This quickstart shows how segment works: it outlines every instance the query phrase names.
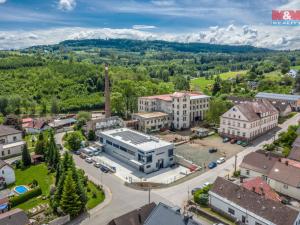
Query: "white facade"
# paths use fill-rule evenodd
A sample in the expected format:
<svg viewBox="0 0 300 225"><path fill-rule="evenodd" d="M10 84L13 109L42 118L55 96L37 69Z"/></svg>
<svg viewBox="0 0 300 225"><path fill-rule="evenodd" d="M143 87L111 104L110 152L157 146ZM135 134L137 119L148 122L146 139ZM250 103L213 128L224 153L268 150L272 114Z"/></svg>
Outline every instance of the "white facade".
<svg viewBox="0 0 300 225"><path fill-rule="evenodd" d="M242 222L242 224L253 225L278 225L274 223L264 218L263 218L252 212L227 199L212 192L209 192L209 202L212 208L217 211L224 214L229 217ZM298 225L300 222L299 214L298 216L299 217L295 220L294 225Z"/></svg>
<svg viewBox="0 0 300 225"><path fill-rule="evenodd" d="M3 159L12 157L18 155L20 155L22 151L22 149L25 143L22 139L22 133L17 131L15 133L11 134L4 135L0 136L0 159ZM1 126L0 128L1 130Z"/></svg>
<svg viewBox="0 0 300 225"><path fill-rule="evenodd" d="M169 95L164 95L141 97L138 100L138 112L150 112L159 111L171 114L172 117L171 122L175 129L180 129L189 128L193 122L199 121L204 119L205 115L209 108L209 101L210 97L202 94L189 92L176 92Z"/></svg>
<svg viewBox="0 0 300 225"><path fill-rule="evenodd" d="M292 186L273 179L268 178L268 184L277 192L284 195L291 197L295 199L300 200L300 192L299 188L295 187Z"/></svg>
<svg viewBox="0 0 300 225"><path fill-rule="evenodd" d="M15 182L15 175L14 171L12 167L8 165L4 165L1 169L0 167L0 177L3 177L5 182L7 185L11 184Z"/></svg>
<svg viewBox="0 0 300 225"><path fill-rule="evenodd" d="M234 106L229 110L221 116L220 123L219 133L223 136L233 138L240 140L251 140L262 134L263 134L270 130L274 128L278 125L278 111L273 112L273 111L262 113L258 116L252 118L254 119L250 119L239 108L244 106L241 103L239 106Z"/></svg>
<svg viewBox="0 0 300 225"><path fill-rule="evenodd" d="M154 137L135 131L131 130L127 128L120 128L122 129L117 129L105 131L99 133L100 141L103 145L106 153L110 154L140 171L147 173L150 173L159 170L159 169L169 167L175 163L174 154L174 144L169 142L164 141Z"/></svg>

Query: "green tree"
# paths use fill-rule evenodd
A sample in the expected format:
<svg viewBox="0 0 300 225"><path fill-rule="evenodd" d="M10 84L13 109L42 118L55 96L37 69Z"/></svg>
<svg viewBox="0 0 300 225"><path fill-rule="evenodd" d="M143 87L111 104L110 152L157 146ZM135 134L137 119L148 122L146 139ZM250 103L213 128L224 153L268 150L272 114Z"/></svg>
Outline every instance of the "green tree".
<svg viewBox="0 0 300 225"><path fill-rule="evenodd" d="M59 108L57 99L53 98L51 102L51 113L53 114L57 114L59 112Z"/></svg>
<svg viewBox="0 0 300 225"><path fill-rule="evenodd" d="M76 115L77 120L84 119L86 121L92 120L91 119L91 113L84 111L80 111L79 113L78 111L77 117Z"/></svg>
<svg viewBox="0 0 300 225"><path fill-rule="evenodd" d="M221 100L223 99L215 98L217 99L213 99L210 103L210 106L208 111L206 115L206 119L205 120L209 123L215 124L219 124L220 122L220 116L230 109L232 107L232 103L227 101Z"/></svg>
<svg viewBox="0 0 300 225"><path fill-rule="evenodd" d="M63 187L63 190L60 202L60 206L62 210L65 214L69 214L72 217L78 215L82 208L82 203L80 202L80 198L76 192L76 185L73 179L71 170L69 171L66 176Z"/></svg>
<svg viewBox="0 0 300 225"><path fill-rule="evenodd" d="M96 139L96 135L94 130L89 130L88 135L88 140L91 141L95 141Z"/></svg>
<svg viewBox="0 0 300 225"><path fill-rule="evenodd" d="M81 132L73 132L69 134L68 133L67 142L70 148L70 150L75 151L79 149L80 149L81 146L82 136L80 133Z"/></svg>
<svg viewBox="0 0 300 225"><path fill-rule="evenodd" d="M125 102L124 102L122 94L118 92L113 92L111 95L111 105L112 113L120 116L124 116L125 114Z"/></svg>
<svg viewBox="0 0 300 225"><path fill-rule="evenodd" d="M44 137L43 132L40 132L39 137L38 135L38 139L35 146L35 154L40 155L44 155L45 153L45 141Z"/></svg>
<svg viewBox="0 0 300 225"><path fill-rule="evenodd" d="M212 95L216 95L221 89L221 79L218 75L215 79L215 81L213 85L212 91Z"/></svg>
<svg viewBox="0 0 300 225"><path fill-rule="evenodd" d="M53 132L50 132L50 137L48 142L47 143L47 148L46 146L47 152L46 161L47 161L49 166L55 169L56 169L60 159L60 155L59 150L57 147L54 136Z"/></svg>
<svg viewBox="0 0 300 225"><path fill-rule="evenodd" d="M30 166L31 164L31 157L26 143L23 147L22 152L22 162L25 167Z"/></svg>
<svg viewBox="0 0 300 225"><path fill-rule="evenodd" d="M186 77L181 76L177 76L175 77L173 82L176 90L189 90L190 88L190 84L189 79L184 78Z"/></svg>

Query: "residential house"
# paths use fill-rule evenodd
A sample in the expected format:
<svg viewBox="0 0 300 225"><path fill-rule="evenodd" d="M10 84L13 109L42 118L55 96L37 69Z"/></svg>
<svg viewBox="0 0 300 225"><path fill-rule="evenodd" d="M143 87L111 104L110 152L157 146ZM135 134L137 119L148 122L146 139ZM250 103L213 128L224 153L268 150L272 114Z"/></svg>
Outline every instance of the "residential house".
<svg viewBox="0 0 300 225"><path fill-rule="evenodd" d="M23 146L25 145L25 143L22 139L22 132L13 128L6 126L0 125L0 159L4 159L19 155L21 154Z"/></svg>
<svg viewBox="0 0 300 225"><path fill-rule="evenodd" d="M235 105L221 116L219 134L224 137L234 138L240 140L244 140L248 141L253 139L265 133L274 128L278 126L278 118L279 114L275 107L268 101L264 100L249 102L245 102Z"/></svg>
<svg viewBox="0 0 300 225"><path fill-rule="evenodd" d="M201 225L190 216L182 215L177 207L171 207L165 204L161 203L157 205L155 203L151 203L143 206L141 208L132 211L112 220L108 225Z"/></svg>
<svg viewBox="0 0 300 225"><path fill-rule="evenodd" d="M243 187L260 195L262 195L267 199L273 200L274 201L281 202L282 199L280 197L267 183L267 182L260 177L254 177L256 178L252 178L245 180L244 179L241 185Z"/></svg>
<svg viewBox="0 0 300 225"><path fill-rule="evenodd" d="M272 102L273 101L280 102L284 102L291 105L293 111L299 111L300 109L300 95L294 95L282 94L272 93L260 92L254 97L257 99L263 99L268 100Z"/></svg>
<svg viewBox="0 0 300 225"><path fill-rule="evenodd" d="M4 161L0 159L0 189L4 188L7 185L11 184L15 182L15 173L13 167L8 164Z"/></svg>
<svg viewBox="0 0 300 225"><path fill-rule="evenodd" d="M240 166L241 176L250 178L260 177L269 184L272 189L281 194L300 200L300 162L284 158L276 157L274 155L266 154L262 154L258 152L253 152L245 156Z"/></svg>
<svg viewBox="0 0 300 225"><path fill-rule="evenodd" d="M45 120L41 119L25 118L23 119L22 120L22 129L24 129L27 134L37 134L45 130L50 129Z"/></svg>
<svg viewBox="0 0 300 225"><path fill-rule="evenodd" d="M210 97L201 93L195 92L176 92L172 94L159 95L153 96L138 97L138 112L153 112L157 111L166 113L171 115L171 123L172 127L176 129L180 129L189 128L193 124L198 121L203 120L209 108L209 103Z"/></svg>
<svg viewBox="0 0 300 225"><path fill-rule="evenodd" d="M4 213L0 214L0 224L3 225L29 225L30 223L30 222L27 215L22 209L16 208L17 209L13 209Z"/></svg>
<svg viewBox="0 0 300 225"><path fill-rule="evenodd" d="M138 121L138 125L137 129L143 132L147 133L160 130L169 128L171 124L171 122L169 114L161 112L147 112L145 113L135 113L132 115L132 119Z"/></svg>
<svg viewBox="0 0 300 225"><path fill-rule="evenodd" d="M297 78L296 77L298 73L298 71L293 69L292 69L286 74L289 76L293 78Z"/></svg>
<svg viewBox="0 0 300 225"><path fill-rule="evenodd" d="M231 102L235 105L237 105L243 103L255 101L255 99L249 97L237 96L229 96L228 95L227 100Z"/></svg>
<svg viewBox="0 0 300 225"><path fill-rule="evenodd" d="M59 129L70 126L74 125L77 121L75 118L66 118L64 119L58 119L54 120L48 124L51 128L55 129Z"/></svg>
<svg viewBox="0 0 300 225"><path fill-rule="evenodd" d="M280 118L281 117L286 117L292 112L292 108L290 104L285 102L279 101L270 101L273 106L278 110Z"/></svg>
<svg viewBox="0 0 300 225"><path fill-rule="evenodd" d="M300 215L298 211L280 203L266 198L262 195L258 194L243 187L224 179L225 178L218 177L214 183L211 190L209 192L209 203L211 208L221 214L234 220L239 224L260 225L298 225L300 222Z"/></svg>
<svg viewBox="0 0 300 225"><path fill-rule="evenodd" d="M290 152L287 158L292 160L299 161L300 163L300 137L297 137L295 141L293 142L291 151ZM298 129L297 132L298 134Z"/></svg>

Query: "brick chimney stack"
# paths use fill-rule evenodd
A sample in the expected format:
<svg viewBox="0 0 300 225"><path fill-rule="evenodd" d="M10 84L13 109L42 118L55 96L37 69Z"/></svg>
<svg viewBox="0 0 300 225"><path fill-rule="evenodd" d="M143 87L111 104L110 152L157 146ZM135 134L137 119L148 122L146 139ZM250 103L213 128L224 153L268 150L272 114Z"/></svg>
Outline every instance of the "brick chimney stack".
<svg viewBox="0 0 300 225"><path fill-rule="evenodd" d="M106 62L105 67L105 118L107 118L111 117L110 100L110 91L109 82L108 69L108 65Z"/></svg>

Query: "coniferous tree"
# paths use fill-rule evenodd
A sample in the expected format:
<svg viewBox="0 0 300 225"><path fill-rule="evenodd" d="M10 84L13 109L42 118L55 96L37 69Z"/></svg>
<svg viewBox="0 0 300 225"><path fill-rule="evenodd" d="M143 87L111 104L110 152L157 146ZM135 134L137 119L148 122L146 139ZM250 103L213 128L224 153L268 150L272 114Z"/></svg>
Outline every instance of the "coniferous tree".
<svg viewBox="0 0 300 225"><path fill-rule="evenodd" d="M68 214L72 217L78 215L82 208L80 198L76 192L76 185L73 179L71 170L69 171L66 176L63 187L63 190L60 202L60 207L64 213Z"/></svg>
<svg viewBox="0 0 300 225"><path fill-rule="evenodd" d="M60 155L59 151L56 145L54 137L54 135L51 131L50 136L50 138L48 143L47 144L47 153L46 160L48 163L49 167L55 168L55 170L57 166L59 161Z"/></svg>
<svg viewBox="0 0 300 225"><path fill-rule="evenodd" d="M42 155L46 154L45 153L45 142L43 133L41 132L38 137L38 138L35 148L35 154Z"/></svg>
<svg viewBox="0 0 300 225"><path fill-rule="evenodd" d="M25 144L22 150L22 161L24 166L30 166L31 164L31 157L28 149L27 144Z"/></svg>

